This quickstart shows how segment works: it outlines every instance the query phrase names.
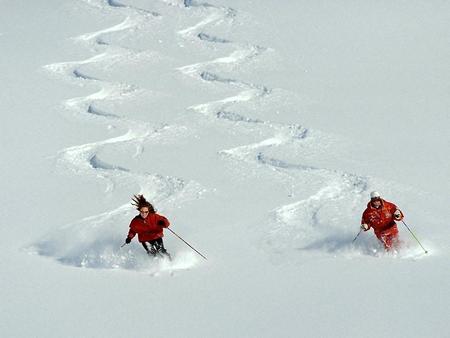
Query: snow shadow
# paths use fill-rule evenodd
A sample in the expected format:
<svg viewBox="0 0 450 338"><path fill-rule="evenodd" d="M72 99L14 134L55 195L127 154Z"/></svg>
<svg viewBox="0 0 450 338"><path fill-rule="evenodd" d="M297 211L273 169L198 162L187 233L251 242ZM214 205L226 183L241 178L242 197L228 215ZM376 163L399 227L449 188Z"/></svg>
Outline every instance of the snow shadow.
<svg viewBox="0 0 450 338"><path fill-rule="evenodd" d="M202 33L197 34L197 36L200 40L209 42L214 43L223 43L223 44L227 43L231 43L231 41L229 40L218 37L201 32Z"/></svg>
<svg viewBox="0 0 450 338"><path fill-rule="evenodd" d="M357 255L372 256L376 256L384 252L383 247L377 241L365 238L364 240L359 238L353 242L355 235L349 232L344 232L340 233L333 233L322 237L304 246L295 249L302 252L319 252L329 254L335 256L353 256Z"/></svg>
<svg viewBox="0 0 450 338"><path fill-rule="evenodd" d="M36 242L25 250L31 253L52 258L63 264L81 268L104 269L121 269L148 272L154 274L164 271L171 271L189 269L197 264L198 258L188 252L179 252L171 251L172 260L151 257L147 255L144 249L136 238L128 245L121 247L129 229L126 225L133 216L128 210L128 204L112 212L108 212L95 216L86 218L78 222L70 224L48 234L42 239Z"/></svg>

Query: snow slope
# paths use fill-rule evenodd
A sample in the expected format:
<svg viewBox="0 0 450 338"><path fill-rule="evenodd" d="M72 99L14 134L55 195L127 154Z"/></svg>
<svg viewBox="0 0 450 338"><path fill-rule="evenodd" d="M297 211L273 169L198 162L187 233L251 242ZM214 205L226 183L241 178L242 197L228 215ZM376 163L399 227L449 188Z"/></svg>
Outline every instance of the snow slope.
<svg viewBox="0 0 450 338"><path fill-rule="evenodd" d="M44 1L3 3L0 24L2 91L1 157L3 166L1 197L3 221L0 336L11 337L118 337L131 336L168 337L424 337L447 337L450 331L447 321L450 296L447 286L450 233L446 225L450 167L449 98L449 4L440 1L387 3L238 1L116 0ZM141 192L171 221L173 229L209 258L204 260L166 230L165 242L175 261L150 261L136 240L121 249L131 219L135 214L129 198ZM426 256L402 224L399 229L404 248L396 254L385 254L371 233L364 233L352 244L370 190L377 190L404 210L405 220L429 251Z"/></svg>

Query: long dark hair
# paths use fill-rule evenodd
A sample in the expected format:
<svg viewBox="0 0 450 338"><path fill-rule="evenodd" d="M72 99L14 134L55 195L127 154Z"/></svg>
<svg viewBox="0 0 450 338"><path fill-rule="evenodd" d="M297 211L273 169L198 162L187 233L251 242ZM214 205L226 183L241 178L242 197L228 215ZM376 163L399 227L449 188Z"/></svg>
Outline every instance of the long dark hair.
<svg viewBox="0 0 450 338"><path fill-rule="evenodd" d="M133 195L132 201L132 205L135 206L137 210L139 210L144 207L146 207L148 208L150 213L154 213L156 212L152 204L146 200L144 196L142 195Z"/></svg>

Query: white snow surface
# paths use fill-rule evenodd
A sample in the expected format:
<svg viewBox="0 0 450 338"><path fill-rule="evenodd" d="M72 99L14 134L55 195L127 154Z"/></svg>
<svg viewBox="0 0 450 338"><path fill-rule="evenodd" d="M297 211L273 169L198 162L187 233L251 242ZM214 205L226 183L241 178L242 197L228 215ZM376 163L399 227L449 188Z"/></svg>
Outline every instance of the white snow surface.
<svg viewBox="0 0 450 338"><path fill-rule="evenodd" d="M0 38L1 110L0 138L2 221L0 298L1 302L0 337L450 337L449 201L450 181L450 3L442 1L370 1L169 0L22 0L1 2ZM206 261L166 230L164 240L173 262L150 260L136 240L121 249L135 211L130 203L133 194L142 193L171 221L171 228L207 257ZM372 232L364 233L352 244L371 190L400 206L406 216L405 221L428 251L426 255L404 225L398 224L403 247L396 253L384 253Z"/></svg>

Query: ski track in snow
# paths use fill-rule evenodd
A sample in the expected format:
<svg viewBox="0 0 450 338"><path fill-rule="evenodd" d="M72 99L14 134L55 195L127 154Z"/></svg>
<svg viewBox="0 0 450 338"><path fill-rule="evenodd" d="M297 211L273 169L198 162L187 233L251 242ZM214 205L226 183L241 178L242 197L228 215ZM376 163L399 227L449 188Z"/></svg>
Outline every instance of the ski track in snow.
<svg viewBox="0 0 450 338"><path fill-rule="evenodd" d="M231 54L207 61L184 66L177 69L185 75L204 82L241 89L236 95L213 101L194 105L188 108L209 118L232 123L235 128L246 129L270 136L257 142L219 151L220 155L227 159L240 163L245 171L249 168L255 168L279 174L276 179L285 182L300 180L308 182L317 182L317 191L311 195L292 203L280 206L269 212L269 221L266 225L266 232L260 240L263 251L282 252L295 250L324 252L333 255L351 252L353 255L364 254L372 255L374 248L357 247L356 252L350 240L356 227L350 224L346 226L341 223L348 220L341 215L352 215L361 204L371 187L370 178L304 163L292 164L265 154L275 149L282 153L286 146L296 149L299 158L307 158L307 153L302 157L302 148L306 146L310 149L321 149L328 136L296 124L289 125L271 122L237 113L234 108L263 99L269 99L273 90L264 85L242 81L232 76L222 76L217 74L231 74L243 64L251 62L269 49L256 45L236 43L225 38L209 35L203 29L209 25L233 20L237 14L235 10L217 7L186 0L183 4L187 7L209 9L208 15L198 23L178 32L187 40L199 39L205 43L214 43L219 46L225 44L237 47Z"/></svg>
<svg viewBox="0 0 450 338"><path fill-rule="evenodd" d="M88 5L103 11L103 12L108 11L120 11L125 14L130 13L134 16L137 14L141 15L136 19L140 20L143 16L144 18L155 17L159 17L162 15L156 11L152 11L140 8L134 6L126 5L116 0L81 0Z"/></svg>
<svg viewBox="0 0 450 338"><path fill-rule="evenodd" d="M115 148L130 145L135 148L134 158L143 153L143 144L150 141L155 144L182 137L187 131L184 126L169 125L153 126L143 121L136 121L97 108L98 103L110 101L131 100L144 92L134 85L104 81L86 73L80 68L84 65L94 65L100 67L109 67L118 62L145 61L148 52L139 52L105 43L101 36L118 32L132 32L143 24L150 17L160 17L158 13L124 5L117 1L101 1L85 0L86 3L100 10L126 10L127 18L121 23L99 31L78 36L74 40L92 46L103 46L105 51L85 60L56 63L44 66L47 71L61 79L83 85L87 83L97 85L101 89L91 95L69 99L64 102L64 108L78 117L90 122L94 121L107 126L127 130L125 134L95 142L78 145L62 149L57 156L58 167L65 172L69 171L80 176L99 178L107 182L106 193L112 193L116 184L138 184L140 191L156 204L173 205L199 198L205 190L198 182L158 174L133 172L127 168L103 161L99 155L104 148L109 147ZM197 258L190 253L175 254L172 262L162 261L149 266L147 256L128 248L118 249L124 237L124 225L134 216L128 203L107 212L82 219L66 226L46 236L45 240L37 242L30 250L42 255L54 257L62 263L81 267L138 269L156 275L162 272L187 269L196 264Z"/></svg>
<svg viewBox="0 0 450 338"><path fill-rule="evenodd" d="M258 241L265 252L320 252L328 254L372 254L361 247L348 249L355 227L342 225L347 219L341 215L350 215L372 186L369 178L305 163L290 163L281 157L292 148L301 160L308 157L308 151L322 148L324 140L332 137L298 124L283 124L252 116L258 103L275 100L272 94L280 89L272 89L263 84L239 80L238 69L243 66L251 64L270 49L255 44L235 42L206 32L209 26L233 25L239 12L231 8L214 6L209 3L185 0L182 4L178 2L162 1L168 6L183 6L186 15L193 13L202 16L196 24L178 30L178 36L187 42L197 41L206 46L214 44L218 50L233 47L232 52L209 60L181 66L177 70L192 81L238 92L221 99L192 105L187 109L199 114L208 125L228 130L231 124L235 132L260 136L259 140L229 149L219 149L217 153L223 161L236 164L237 170L251 172L255 170L282 184L298 181L310 182L317 190L295 201L267 210L265 232ZM155 51L137 51L110 43L103 37L118 34L129 34L144 29L149 20L165 20L160 13L123 4L119 1L82 0L91 7L102 12L122 13L124 17L123 21L108 28L74 37L73 41L102 52L84 60L55 63L43 67L58 78L79 85L100 86L98 91L86 96L72 98L64 102L65 109L88 122L126 130L125 134L103 140L62 149L58 154L58 165L63 171L105 180L107 193L113 193L116 184L137 184L145 195L157 204L169 205L199 198L205 190L200 184L191 180L164 176L160 174L134 172L127 168L102 160L101 153L104 148L131 146L135 148L134 157L142 155L144 142L156 144L188 133L185 127L174 125L153 126L146 122L132 120L99 108L99 103L116 100L132 100L145 92L131 84L105 81L82 70L85 65L101 68L107 68L119 63L148 62ZM123 239L123 224L133 216L128 203L110 211L82 219L51 234L33 247L39 254L54 257L63 263L81 267L137 269L148 272L148 257L128 247L117 249ZM174 262L153 265L151 273L158 276L159 272L190 268L197 263L196 258L187 253L177 254ZM281 154L280 158L273 156L274 152Z"/></svg>
<svg viewBox="0 0 450 338"><path fill-rule="evenodd" d="M293 176L308 176L308 181L315 180L323 183L316 193L298 201L276 208L271 214L272 225L265 237L265 244L278 243L277 251L287 247L306 250L315 249L323 251L334 252L340 248L350 244L351 233L346 233L347 228L342 226L343 215L351 213L353 208L358 205L359 199L354 197L368 191L369 178L305 164L290 164L283 161L266 157L261 153L256 157L259 163L275 168L283 174Z"/></svg>

